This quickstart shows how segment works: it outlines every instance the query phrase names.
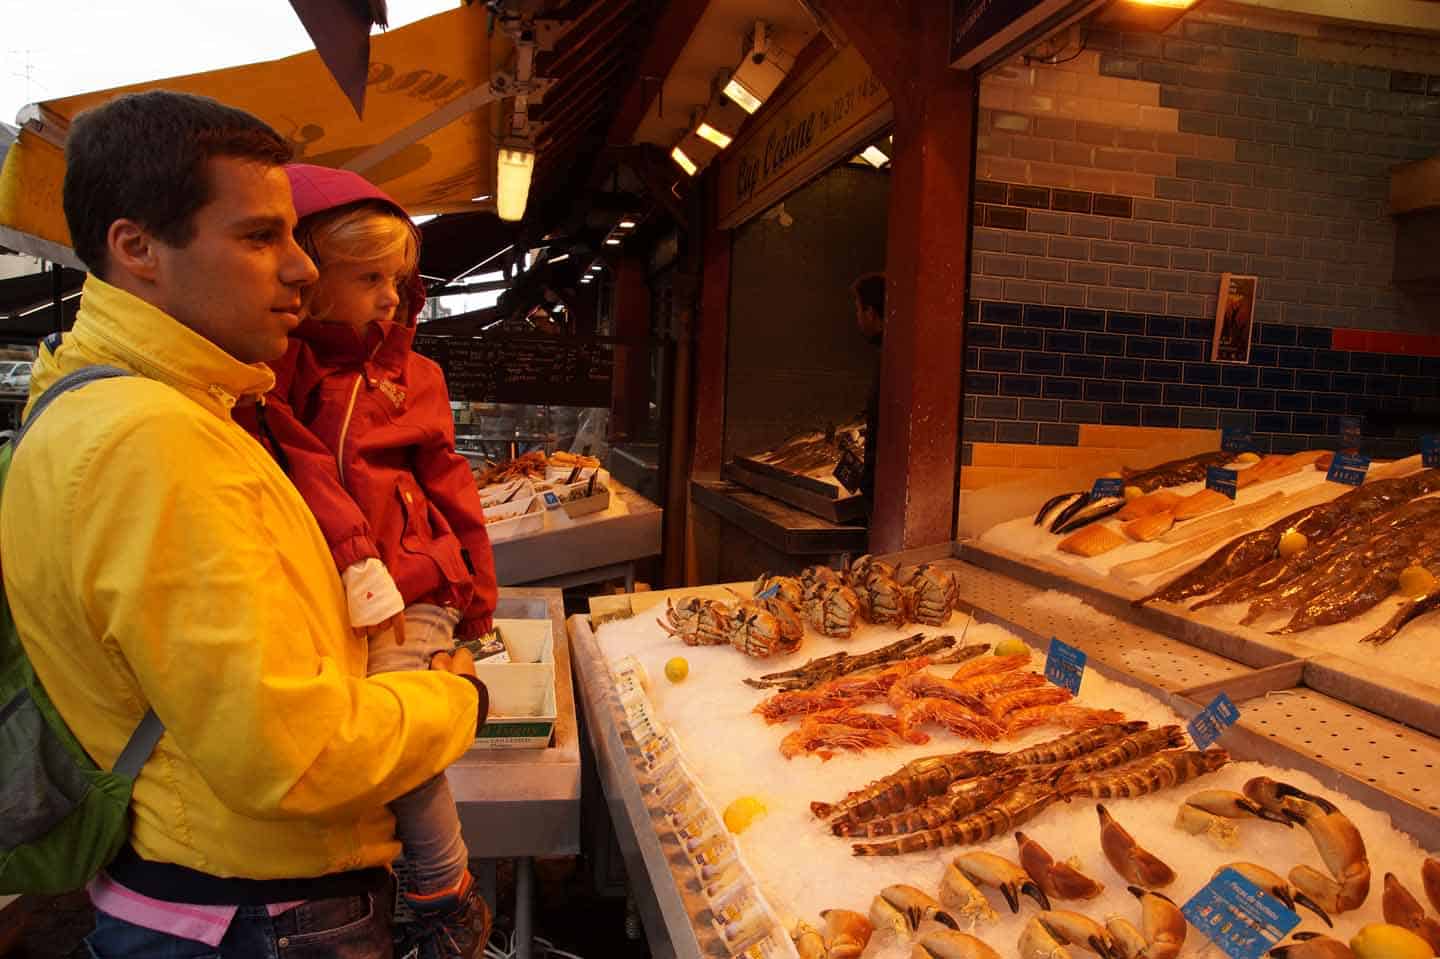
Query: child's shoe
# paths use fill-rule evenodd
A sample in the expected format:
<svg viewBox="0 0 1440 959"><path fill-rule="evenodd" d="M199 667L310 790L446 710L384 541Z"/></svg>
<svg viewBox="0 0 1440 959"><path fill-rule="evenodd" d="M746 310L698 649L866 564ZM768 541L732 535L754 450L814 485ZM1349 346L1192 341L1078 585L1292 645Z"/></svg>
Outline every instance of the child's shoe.
<svg viewBox="0 0 1440 959"><path fill-rule="evenodd" d="M491 931L492 919L488 906L476 888L468 871L455 889L428 895L403 893L404 900L417 917L406 931L405 940L410 949L401 951L401 955L412 955L419 959L481 959Z"/></svg>

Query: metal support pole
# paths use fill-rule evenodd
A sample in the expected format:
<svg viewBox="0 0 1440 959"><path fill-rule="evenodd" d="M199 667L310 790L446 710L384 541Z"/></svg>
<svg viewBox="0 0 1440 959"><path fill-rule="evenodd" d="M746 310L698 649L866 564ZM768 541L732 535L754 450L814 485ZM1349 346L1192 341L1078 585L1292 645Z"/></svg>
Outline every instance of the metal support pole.
<svg viewBox="0 0 1440 959"><path fill-rule="evenodd" d="M534 886L534 863L531 857L518 857L515 864L516 893L515 898L515 959L531 959L533 951L533 908Z"/></svg>

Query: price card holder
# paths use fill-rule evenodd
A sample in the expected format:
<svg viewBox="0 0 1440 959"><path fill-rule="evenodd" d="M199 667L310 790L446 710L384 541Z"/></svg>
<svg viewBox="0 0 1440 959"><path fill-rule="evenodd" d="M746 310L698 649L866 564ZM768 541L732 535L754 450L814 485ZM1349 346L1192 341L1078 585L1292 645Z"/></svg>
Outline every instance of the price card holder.
<svg viewBox="0 0 1440 959"><path fill-rule="evenodd" d="M1233 500L1237 494L1238 474L1236 470L1210 465L1207 469L1206 480L1206 487L1221 493Z"/></svg>
<svg viewBox="0 0 1440 959"><path fill-rule="evenodd" d="M1369 457L1356 453L1335 453L1327 477L1329 481L1357 487L1363 483L1370 464Z"/></svg>
<svg viewBox="0 0 1440 959"><path fill-rule="evenodd" d="M1425 467L1430 468L1440 467L1440 434L1425 434L1421 439L1422 462Z"/></svg>
<svg viewBox="0 0 1440 959"><path fill-rule="evenodd" d="M1045 667L1045 677L1053 684L1068 689L1073 695L1079 693L1087 658L1084 652L1052 637L1050 644Z"/></svg>
<svg viewBox="0 0 1440 959"><path fill-rule="evenodd" d="M1225 693L1221 693L1188 723L1188 729L1191 737L1198 749L1203 750L1207 748L1219 739L1227 728L1235 723L1240 717L1239 711Z"/></svg>
<svg viewBox="0 0 1440 959"><path fill-rule="evenodd" d="M1231 959L1259 959L1300 923L1300 917L1272 895L1263 891L1232 869L1226 868L1184 905L1182 911L1188 922L1214 943Z"/></svg>
<svg viewBox="0 0 1440 959"><path fill-rule="evenodd" d="M1224 427L1222 431L1222 440L1221 449L1227 452L1242 453L1254 450L1254 443L1250 432L1242 427Z"/></svg>
<svg viewBox="0 0 1440 959"><path fill-rule="evenodd" d="M1117 478L1097 478L1092 487L1091 496L1095 499L1116 498L1124 495L1124 480Z"/></svg>
<svg viewBox="0 0 1440 959"><path fill-rule="evenodd" d="M1361 447L1362 418L1353 416L1340 416L1339 421L1340 450L1358 451Z"/></svg>

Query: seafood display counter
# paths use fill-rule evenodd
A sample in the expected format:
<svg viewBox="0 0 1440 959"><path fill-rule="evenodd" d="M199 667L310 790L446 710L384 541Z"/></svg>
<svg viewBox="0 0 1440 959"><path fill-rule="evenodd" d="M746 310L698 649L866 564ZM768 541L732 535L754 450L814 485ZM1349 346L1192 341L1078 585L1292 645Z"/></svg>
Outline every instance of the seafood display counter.
<svg viewBox="0 0 1440 959"><path fill-rule="evenodd" d="M543 528L492 544L497 576L501 584L561 588L623 577L629 585L633 584L635 562L661 553L661 508L612 478L610 482L611 496L607 509L572 517L563 509L545 509Z"/></svg>
<svg viewBox="0 0 1440 959"><path fill-rule="evenodd" d="M1440 905L1440 786L1433 773L1440 751L1433 739L1307 688L1307 662L1290 658L1258 667L1166 637L1012 578L968 565L942 549L895 558L901 569L865 557L850 571L594 600L590 617L568 623L587 728L654 955L1060 959L1089 952L1111 959L1196 957L1221 954L1180 912L1234 872L1295 909L1298 924L1277 955L1297 959L1355 954L1367 959L1433 954L1433 946L1401 936L1440 933L1431 917ZM1040 674L1051 635L1090 653L1075 696ZM1203 750L1184 726L1223 691L1237 707L1238 720ZM799 597L800 633L773 604Z"/></svg>
<svg viewBox="0 0 1440 959"><path fill-rule="evenodd" d="M959 544L955 553L967 562L1064 596L1079 597L1111 616L1257 669L1303 662L1306 685L1331 697L1440 736L1440 555L1440 470L1422 467L1421 457L1376 464L1360 475L1338 475L1328 453L1311 452L1238 461L1233 454L1213 453L1125 475L1121 495L1062 494L1038 506L1037 514L1010 518ZM1240 480L1233 499L1206 481L1207 467L1218 466Z"/></svg>

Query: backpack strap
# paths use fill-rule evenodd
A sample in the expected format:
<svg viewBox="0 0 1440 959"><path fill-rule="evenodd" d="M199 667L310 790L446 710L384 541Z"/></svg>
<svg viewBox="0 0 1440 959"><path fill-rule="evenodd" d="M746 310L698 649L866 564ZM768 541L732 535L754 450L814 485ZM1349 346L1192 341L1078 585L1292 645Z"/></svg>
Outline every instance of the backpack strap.
<svg viewBox="0 0 1440 959"><path fill-rule="evenodd" d="M35 402L34 408L12 440L12 446L17 447L22 439L44 411L58 397L75 389L93 382L114 377L130 375L127 371L114 366L102 365L94 365L84 367L63 376L48 388Z"/></svg>
<svg viewBox="0 0 1440 959"><path fill-rule="evenodd" d="M109 365L90 365L62 376L37 399L29 416L10 442L15 449L29 430L54 400L68 392L93 382L120 376L131 375L128 371ZM113 772L133 780L150 756L164 731L164 726L152 708L147 710L114 764Z"/></svg>

